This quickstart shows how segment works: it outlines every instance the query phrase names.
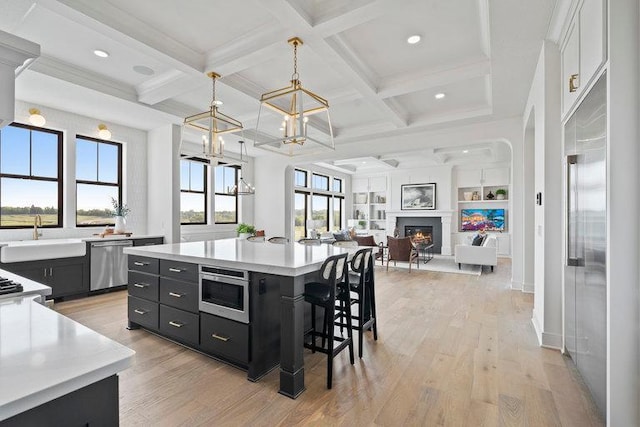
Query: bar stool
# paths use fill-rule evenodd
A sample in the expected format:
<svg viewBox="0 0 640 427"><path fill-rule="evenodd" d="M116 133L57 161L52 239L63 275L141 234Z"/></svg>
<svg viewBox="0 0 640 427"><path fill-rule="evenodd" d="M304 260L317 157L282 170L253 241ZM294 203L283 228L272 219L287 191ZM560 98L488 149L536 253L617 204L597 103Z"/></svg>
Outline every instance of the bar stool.
<svg viewBox="0 0 640 427"><path fill-rule="evenodd" d="M363 352L363 336L365 331L369 330L373 331L374 340L377 340L377 319L375 299L374 266L373 248L365 248L357 251L352 258L351 263L351 271L348 275L348 280L351 292L355 294L355 297L350 297L350 304L358 304L358 314L352 316L352 319L357 321L357 324L352 324L352 328L358 331L359 353L359 357L362 358ZM339 324L341 328L347 326L341 317Z"/></svg>
<svg viewBox="0 0 640 427"><path fill-rule="evenodd" d="M302 239L298 240L298 243L305 245L321 245L322 243L320 239L304 238L300 238Z"/></svg>
<svg viewBox="0 0 640 427"><path fill-rule="evenodd" d="M285 237L275 236L268 239L268 242L273 243L282 244L289 243L289 239Z"/></svg>
<svg viewBox="0 0 640 427"><path fill-rule="evenodd" d="M355 363L352 337L351 308L348 286L348 276L347 253L329 256L320 267L318 280L315 282L305 283L304 299L311 304L312 328L305 335L305 341L304 346L314 352L318 351L327 355L327 388L332 389L332 377L333 359L341 351L348 347L351 365ZM336 311L343 311L347 321L347 337L335 335L335 325ZM322 307L324 311L324 316L322 332L316 330L316 306ZM322 346L317 346L316 341L318 337L322 338ZM306 337L311 337L311 343L306 342ZM336 301L340 302L340 306L336 307ZM327 344L325 349L325 340Z"/></svg>

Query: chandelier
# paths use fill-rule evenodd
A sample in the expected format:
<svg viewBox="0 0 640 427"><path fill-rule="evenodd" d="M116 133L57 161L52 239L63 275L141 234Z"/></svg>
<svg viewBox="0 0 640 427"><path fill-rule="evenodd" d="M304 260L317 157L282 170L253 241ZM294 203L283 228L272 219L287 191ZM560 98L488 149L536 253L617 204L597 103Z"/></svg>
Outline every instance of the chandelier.
<svg viewBox="0 0 640 427"><path fill-rule="evenodd" d="M325 148L335 149L333 134L329 113L329 105L327 100L303 87L299 77L297 62L297 48L303 44L301 38L295 37L287 41L293 48L293 72L289 86L265 93L261 97L261 101L256 128L254 146L292 156L300 154L306 154L309 152L301 150L303 144L311 142ZM326 114L326 122L310 117L320 113ZM261 117L265 118L262 133L260 131ZM324 129L324 131L312 132L312 126L317 129ZM274 138L270 136L275 133L280 135ZM261 134L265 135L265 138L261 138Z"/></svg>
<svg viewBox="0 0 640 427"><path fill-rule="evenodd" d="M227 133L231 133L239 131L243 129L242 122L220 112L218 107L223 103L216 100L216 80L221 76L213 71L207 74L212 80L212 98L209 110L184 118L184 125L198 130L204 133L202 136L202 155L208 157L223 158L224 154L224 142L221 135Z"/></svg>
<svg viewBox="0 0 640 427"><path fill-rule="evenodd" d="M248 161L243 159L245 154L248 158L245 142L242 140L239 141L240 145L240 177L236 185L233 186L228 192L228 194L233 195L255 195L255 187L244 180L243 173L243 164Z"/></svg>

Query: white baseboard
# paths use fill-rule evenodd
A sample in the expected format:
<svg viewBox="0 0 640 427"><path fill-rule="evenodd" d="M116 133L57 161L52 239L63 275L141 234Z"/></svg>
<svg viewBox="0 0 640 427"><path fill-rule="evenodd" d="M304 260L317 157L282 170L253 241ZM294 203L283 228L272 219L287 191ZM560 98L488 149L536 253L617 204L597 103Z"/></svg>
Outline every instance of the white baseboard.
<svg viewBox="0 0 640 427"><path fill-rule="evenodd" d="M562 336L558 334L555 334L544 332L542 334L542 342L541 346L546 348L558 350L562 350Z"/></svg>
<svg viewBox="0 0 640 427"><path fill-rule="evenodd" d="M511 284L511 289L514 290L522 290L523 288L522 282L512 281Z"/></svg>
<svg viewBox="0 0 640 427"><path fill-rule="evenodd" d="M524 283L522 289L523 292L526 293L534 293L535 289L535 285L530 283Z"/></svg>
<svg viewBox="0 0 640 427"><path fill-rule="evenodd" d="M540 325L538 319L537 319L535 311L532 314L532 319L531 319L536 335L537 336L539 345L543 346L542 337L542 333Z"/></svg>

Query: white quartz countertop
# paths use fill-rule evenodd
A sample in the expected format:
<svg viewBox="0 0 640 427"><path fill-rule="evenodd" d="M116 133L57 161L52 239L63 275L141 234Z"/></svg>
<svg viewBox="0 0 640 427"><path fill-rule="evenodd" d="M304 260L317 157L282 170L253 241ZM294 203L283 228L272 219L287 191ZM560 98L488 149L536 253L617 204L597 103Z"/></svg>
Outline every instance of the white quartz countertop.
<svg viewBox="0 0 640 427"><path fill-rule="evenodd" d="M20 296L0 300L0 420L6 419L59 397L120 372L131 365L135 352L128 348L34 301L34 296Z"/></svg>
<svg viewBox="0 0 640 427"><path fill-rule="evenodd" d="M26 242L30 244L36 244L40 241L44 243L51 242L76 239L76 240L89 242L96 241L123 240L131 240L153 238L161 238L165 236L161 235L130 235L132 236L120 235L108 234L103 237L99 235L94 236L74 237L57 238L51 239L41 238L38 240L27 239L19 241L15 240L13 241L0 241L0 247L8 245L12 243L21 242Z"/></svg>
<svg viewBox="0 0 640 427"><path fill-rule="evenodd" d="M346 248L335 247L329 244L313 245L305 245L295 242L284 244L278 244L267 242L251 242L244 239L231 238L226 239L158 245L145 247L131 247L125 248L123 253L184 262L223 267L244 269L250 271L267 273L288 276L297 276L316 271L327 257L336 254L354 252Z"/></svg>
<svg viewBox="0 0 640 427"><path fill-rule="evenodd" d="M14 298L17 296L43 296L51 295L52 291L50 287L42 284L7 271L0 269L0 277L4 277L21 284L23 287L23 291L19 294L16 293L0 295L0 302L5 299ZM4 344L0 339L0 347ZM0 327L2 327L1 323Z"/></svg>

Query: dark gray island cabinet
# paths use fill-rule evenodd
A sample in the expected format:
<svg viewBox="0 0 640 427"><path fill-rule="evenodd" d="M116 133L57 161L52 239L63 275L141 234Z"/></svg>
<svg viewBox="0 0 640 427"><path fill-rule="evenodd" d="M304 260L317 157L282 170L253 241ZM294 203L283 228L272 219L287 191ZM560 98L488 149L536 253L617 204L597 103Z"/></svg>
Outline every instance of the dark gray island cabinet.
<svg viewBox="0 0 640 427"><path fill-rule="evenodd" d="M272 368L279 365L280 373L279 393L295 399L305 390L303 341L305 325L310 325L310 314L303 296L305 282L315 275L326 258L333 255L350 252L350 250L329 245L274 244L269 242L250 242L245 239L232 238L206 241L168 244L138 248L125 248L123 252L129 255L129 323L131 327L141 327L211 356L247 370L249 380L257 380ZM205 270L233 274L232 270L249 272L233 282L246 281L248 316L244 308L240 317L233 313L221 314L204 306L214 293L201 295L196 274L198 266ZM197 307L190 296L196 292ZM182 287L176 291L176 280ZM220 294L226 301L228 296Z"/></svg>
<svg viewBox="0 0 640 427"><path fill-rule="evenodd" d="M280 318L278 309L279 297L279 280L276 276L251 272L249 282L249 324L199 311L199 300L198 264L133 255L128 256L128 316L130 329L141 327L176 342L247 371L249 380L256 381L279 364L280 342L279 338Z"/></svg>

